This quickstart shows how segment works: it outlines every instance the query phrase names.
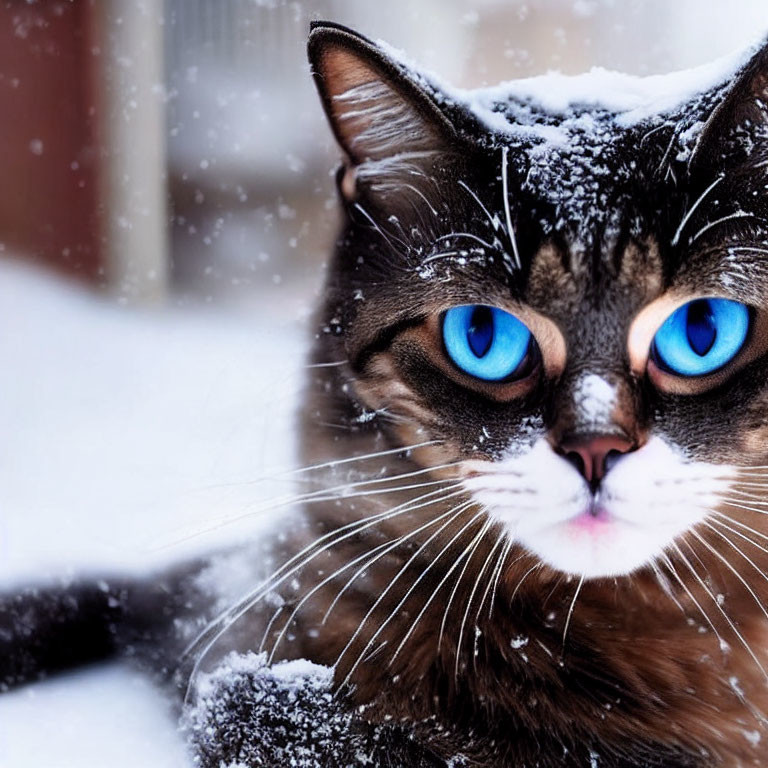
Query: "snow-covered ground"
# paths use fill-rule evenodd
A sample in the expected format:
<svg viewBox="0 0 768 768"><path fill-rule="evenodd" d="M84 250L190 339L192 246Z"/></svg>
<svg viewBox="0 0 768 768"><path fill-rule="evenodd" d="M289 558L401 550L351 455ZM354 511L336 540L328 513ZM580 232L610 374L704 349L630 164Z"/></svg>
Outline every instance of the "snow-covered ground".
<svg viewBox="0 0 768 768"><path fill-rule="evenodd" d="M12 262L0 261L0 572L0 589L60 572L141 569L258 532L270 520L254 513L260 503L283 490L277 482L259 480L292 463L291 416L302 378L304 324L267 303L254 311L208 308L127 309L55 278ZM5 768L174 767L186 765L181 740L158 692L129 669L109 664L0 696L0 767Z"/></svg>

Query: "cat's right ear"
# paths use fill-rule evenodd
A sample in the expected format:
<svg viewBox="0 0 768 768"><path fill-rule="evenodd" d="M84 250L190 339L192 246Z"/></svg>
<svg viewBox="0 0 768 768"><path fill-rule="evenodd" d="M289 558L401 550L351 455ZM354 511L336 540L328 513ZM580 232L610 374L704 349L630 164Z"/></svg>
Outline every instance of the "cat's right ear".
<svg viewBox="0 0 768 768"><path fill-rule="evenodd" d="M418 177L428 175L439 157L455 150L455 130L438 106L428 85L420 81L403 65L397 62L380 47L349 29L327 22L314 22L311 28L308 44L308 53L314 79L334 134L345 155L345 170L339 186L344 197L351 200L359 193L361 185L384 192L402 187L403 180L413 184Z"/></svg>

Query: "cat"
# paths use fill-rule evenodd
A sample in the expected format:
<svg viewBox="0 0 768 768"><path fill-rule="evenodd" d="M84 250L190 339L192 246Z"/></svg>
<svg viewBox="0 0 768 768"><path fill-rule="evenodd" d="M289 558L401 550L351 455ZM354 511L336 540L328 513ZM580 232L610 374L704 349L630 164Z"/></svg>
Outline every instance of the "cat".
<svg viewBox="0 0 768 768"><path fill-rule="evenodd" d="M370 727L397 724L385 753L391 765L564 766L699 768L768 765L765 741L768 707L768 478L768 44L699 74L703 84L692 88L681 75L652 80L658 97L642 100L642 81L610 75L525 81L473 92L456 91L410 64L397 52L334 23L316 22L309 33L309 58L321 101L344 158L336 180L344 221L328 273L302 406L303 524L287 523L272 556L278 568L264 579L252 550L224 554L140 584L76 585L77 602L64 589L8 596L0 621L0 678L16 684L47 670L125 649L193 693L196 678L227 650L266 650L268 662L303 658L331 668L338 700ZM240 573L241 587L215 594L217 568Z"/></svg>

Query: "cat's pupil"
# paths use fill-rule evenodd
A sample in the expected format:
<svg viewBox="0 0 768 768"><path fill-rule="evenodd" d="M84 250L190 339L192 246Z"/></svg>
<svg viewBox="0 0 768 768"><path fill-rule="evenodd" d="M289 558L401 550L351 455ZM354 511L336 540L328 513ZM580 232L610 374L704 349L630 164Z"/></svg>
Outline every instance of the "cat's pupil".
<svg viewBox="0 0 768 768"><path fill-rule="evenodd" d="M493 314L490 307L482 306L478 306L473 309L470 321L470 325L467 331L467 337L470 348L477 358L482 358L487 354L492 345L494 336L494 329Z"/></svg>
<svg viewBox="0 0 768 768"><path fill-rule="evenodd" d="M710 302L705 299L691 302L688 310L686 327L688 340L691 347L699 356L703 357L712 349L717 337L717 329Z"/></svg>

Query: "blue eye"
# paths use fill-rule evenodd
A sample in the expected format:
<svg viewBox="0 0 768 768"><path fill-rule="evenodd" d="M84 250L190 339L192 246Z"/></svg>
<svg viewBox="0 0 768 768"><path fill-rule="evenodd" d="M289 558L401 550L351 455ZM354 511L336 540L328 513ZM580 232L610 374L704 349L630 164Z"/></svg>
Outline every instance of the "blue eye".
<svg viewBox="0 0 768 768"><path fill-rule="evenodd" d="M702 298L690 302L677 309L664 323L658 331L653 342L652 355L659 364L671 372L682 376L693 377L711 373L721 368L733 359L742 348L747 338L750 324L750 314L748 308L739 302L716 298Z"/></svg>
<svg viewBox="0 0 768 768"><path fill-rule="evenodd" d="M483 305L470 305L451 308L444 314L442 332L446 352L456 366L471 376L488 381L501 381L517 373L521 377L530 370L528 365L535 342L529 329L519 320L512 315L500 309Z"/></svg>

